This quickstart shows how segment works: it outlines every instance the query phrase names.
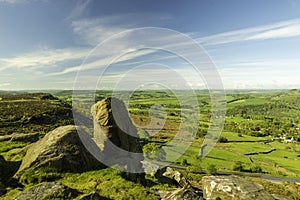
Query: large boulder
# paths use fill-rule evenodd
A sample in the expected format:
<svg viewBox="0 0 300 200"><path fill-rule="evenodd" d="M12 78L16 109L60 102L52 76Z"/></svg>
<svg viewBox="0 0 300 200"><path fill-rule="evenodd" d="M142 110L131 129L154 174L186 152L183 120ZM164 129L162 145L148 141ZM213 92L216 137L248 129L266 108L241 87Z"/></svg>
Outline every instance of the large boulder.
<svg viewBox="0 0 300 200"><path fill-rule="evenodd" d="M101 159L103 163L109 166L118 165L127 172L126 177L133 181L138 181L144 177L144 172L141 161L144 160L142 150L136 128L133 124L128 114L128 112L124 103L116 98L107 98L98 102L92 106L91 111L94 121L94 139L96 143L100 148L102 152Z"/></svg>
<svg viewBox="0 0 300 200"><path fill-rule="evenodd" d="M237 176L232 175L230 176L204 176L202 179L203 191L205 199L217 199L215 198L238 200L275 200L261 185L258 185L248 180L241 178Z"/></svg>
<svg viewBox="0 0 300 200"><path fill-rule="evenodd" d="M34 170L42 167L53 168L60 172L68 171L73 172L79 172L96 168L101 167L101 163L95 158L91 154L85 147L82 141L89 142L89 146L92 147L93 145L97 148L96 144L92 141L91 137L80 128L72 125L60 127L46 134L44 138L43 138L37 142L30 145L19 169L15 176L18 177L25 171L28 169ZM80 133L81 137L77 132L77 127Z"/></svg>
<svg viewBox="0 0 300 200"><path fill-rule="evenodd" d="M17 200L39 200L58 199L73 199L77 197L80 193L76 190L70 188L59 183L53 182L49 182L47 183L43 183L39 185L35 186L24 191L14 199Z"/></svg>

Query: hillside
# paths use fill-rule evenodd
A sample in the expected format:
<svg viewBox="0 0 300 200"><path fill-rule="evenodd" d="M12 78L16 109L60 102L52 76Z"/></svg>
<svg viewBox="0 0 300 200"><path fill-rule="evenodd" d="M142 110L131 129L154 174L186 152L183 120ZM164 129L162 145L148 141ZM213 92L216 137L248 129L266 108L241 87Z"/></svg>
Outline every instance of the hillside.
<svg viewBox="0 0 300 200"><path fill-rule="evenodd" d="M72 109L70 105L49 94L45 93L36 93L32 94L28 93L29 94L0 94L0 135L6 135L14 133L28 133L37 132L44 133L49 131L58 126L62 125L73 124L72 115Z"/></svg>
<svg viewBox="0 0 300 200"><path fill-rule="evenodd" d="M278 199L295 199L300 198L299 191L300 187L291 181L300 179L300 146L297 142L299 137L299 107L300 93L298 89L288 91L236 92L227 93L227 111L224 128L218 142L212 151L203 159L198 159L199 152L210 123L211 109L210 97L207 91L197 91L197 95L200 112L200 125L192 143L180 158L174 161L171 166L178 171L170 173L180 174L178 182L160 177L164 172L156 171L156 175L146 174L144 184L138 184L128 180L121 171L114 169L97 169L63 171L64 155L68 155L67 161L73 163L82 158L87 158L78 141L67 132L68 140L63 142L57 141L46 142L55 132L49 132L60 126L56 131L62 130L64 125L73 124L71 103L72 97L71 91L55 91L55 96L47 93L5 94L0 94L0 142L0 164L2 175L0 172L0 196L2 190L5 194L0 199L11 199L17 196L27 195L33 191L42 190L46 187L62 188L61 195L72 195L78 199L85 196L103 199L159 199L163 196L182 195L186 193L196 199L201 198L195 193L203 191L202 178L209 174L234 174L248 177L247 179L263 185L267 192L278 196ZM169 91L136 91L131 97L128 107L129 115L140 137L140 143L144 152L145 160L163 163L168 158L163 151L155 152L160 147L168 146L170 142L178 132L185 113L194 108L186 106L182 108L177 96ZM45 149L30 162L35 166L42 166L37 162L46 158L52 168L44 167L26 171L19 180L12 176L18 171L23 159L33 159L27 152L35 152L36 149ZM75 101L80 105L76 111L82 115L83 122L91 123L91 102L85 93ZM97 91L96 96L97 101L111 96L111 91ZM192 190L183 191L180 185L182 181L191 184ZM294 138L293 142L287 143L281 138L284 134L286 138ZM268 177L277 177L279 181L275 182L268 181ZM179 95L189 97L189 92L181 91ZM165 112L154 107L154 105L161 105ZM155 120L165 118L165 124ZM38 147L38 143L45 144L35 149L33 142ZM82 149L79 151L72 151L68 149ZM127 90L122 92L123 95L128 94ZM155 123L148 126L152 119ZM77 153L73 159L72 152ZM67 166L78 166L72 163ZM57 135L65 135L57 131ZM231 180L238 180L234 176ZM51 143L51 148L46 147ZM225 177L219 177L220 181ZM285 191L285 187L291 188ZM149 114L150 110L155 113Z"/></svg>

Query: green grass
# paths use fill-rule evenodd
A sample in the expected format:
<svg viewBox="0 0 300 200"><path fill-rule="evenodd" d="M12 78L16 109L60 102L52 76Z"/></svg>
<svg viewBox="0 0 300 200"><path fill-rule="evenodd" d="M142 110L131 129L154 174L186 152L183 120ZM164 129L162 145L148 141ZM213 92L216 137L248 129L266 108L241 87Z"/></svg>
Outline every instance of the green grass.
<svg viewBox="0 0 300 200"><path fill-rule="evenodd" d="M5 157L9 154L8 152L15 149L20 148L22 148L30 144L31 143L25 142L15 142L7 141L3 141L1 142L0 143L0 154L4 156Z"/></svg>
<svg viewBox="0 0 300 200"><path fill-rule="evenodd" d="M128 181L121 177L121 173L117 170L116 170L110 168L102 170L86 172L81 174L72 174L74 173L65 174L63 178L57 181L61 183L84 193L87 193L95 191L99 193L102 196L112 199L143 199L148 200L153 199L157 199L157 198L150 187L147 187ZM149 190L149 193L145 192Z"/></svg>
<svg viewBox="0 0 300 200"><path fill-rule="evenodd" d="M222 132L221 135L222 136L226 138L230 141L252 141L267 140L272 138L269 137L257 137L246 135L238 136L238 133L230 132Z"/></svg>

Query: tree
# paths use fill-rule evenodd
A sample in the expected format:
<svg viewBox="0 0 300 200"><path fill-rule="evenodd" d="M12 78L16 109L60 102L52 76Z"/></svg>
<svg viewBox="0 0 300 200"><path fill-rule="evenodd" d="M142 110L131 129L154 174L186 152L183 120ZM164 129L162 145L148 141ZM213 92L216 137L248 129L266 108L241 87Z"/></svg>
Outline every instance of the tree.
<svg viewBox="0 0 300 200"><path fill-rule="evenodd" d="M240 171L240 172L244 170L244 166L243 166L242 162L238 161L236 162L235 163L233 167L233 170L236 171Z"/></svg>
<svg viewBox="0 0 300 200"><path fill-rule="evenodd" d="M187 169L188 172L193 173L201 173L202 171L201 163L200 159L196 158L195 161L195 162L192 166L188 166Z"/></svg>
<svg viewBox="0 0 300 200"><path fill-rule="evenodd" d="M217 169L215 165L214 164L210 164L209 166L208 164L207 171L208 173L212 175L216 175L217 173Z"/></svg>
<svg viewBox="0 0 300 200"><path fill-rule="evenodd" d="M252 165L251 168L251 172L254 173L262 173L262 168L260 166L256 165Z"/></svg>
<svg viewBox="0 0 300 200"><path fill-rule="evenodd" d="M228 140L226 137L221 136L219 139L220 144L221 143L225 143L229 141Z"/></svg>
<svg viewBox="0 0 300 200"><path fill-rule="evenodd" d="M161 148L161 146L155 143L149 143L143 146L143 153L144 153L146 158L151 159L156 159L161 161L165 160L166 156L166 155L165 151Z"/></svg>
<svg viewBox="0 0 300 200"><path fill-rule="evenodd" d="M188 166L189 164L187 160L187 159L184 158L181 162L181 165L184 166Z"/></svg>

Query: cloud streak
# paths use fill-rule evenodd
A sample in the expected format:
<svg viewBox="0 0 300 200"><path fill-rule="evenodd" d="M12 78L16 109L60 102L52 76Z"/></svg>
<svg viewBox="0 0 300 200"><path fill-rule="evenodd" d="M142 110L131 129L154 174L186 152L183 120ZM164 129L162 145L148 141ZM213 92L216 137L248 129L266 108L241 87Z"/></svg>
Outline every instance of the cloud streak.
<svg viewBox="0 0 300 200"><path fill-rule="evenodd" d="M35 70L46 67L53 67L57 66L62 63L78 60L82 61L88 53L90 49L88 48L72 48L58 49L44 48L33 52L9 58L0 58L0 71L11 68L25 69L35 69Z"/></svg>
<svg viewBox="0 0 300 200"><path fill-rule="evenodd" d="M81 0L77 1L75 8L74 8L66 19L67 20L73 20L77 18L82 16L86 11L87 13L88 6L91 4L92 0Z"/></svg>
<svg viewBox="0 0 300 200"><path fill-rule="evenodd" d="M254 41L271 39L286 38L300 36L300 18L289 20L267 25L244 29L236 30L213 35L199 38L198 37L197 41L206 46L216 45L220 45L225 44L237 42Z"/></svg>
<svg viewBox="0 0 300 200"><path fill-rule="evenodd" d="M24 3L37 2L46 2L49 0L0 0L0 3L16 4Z"/></svg>
<svg viewBox="0 0 300 200"><path fill-rule="evenodd" d="M106 16L99 18L86 18L78 20L72 20L71 25L73 31L84 43L88 45L95 46L102 42L104 40L115 34L131 29L140 27L144 27L150 24L156 24L156 26L159 26L165 22L171 20L172 18L170 15L166 14L142 13L133 13L131 14L125 14L110 16Z"/></svg>

